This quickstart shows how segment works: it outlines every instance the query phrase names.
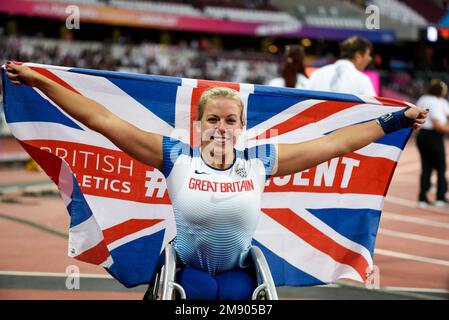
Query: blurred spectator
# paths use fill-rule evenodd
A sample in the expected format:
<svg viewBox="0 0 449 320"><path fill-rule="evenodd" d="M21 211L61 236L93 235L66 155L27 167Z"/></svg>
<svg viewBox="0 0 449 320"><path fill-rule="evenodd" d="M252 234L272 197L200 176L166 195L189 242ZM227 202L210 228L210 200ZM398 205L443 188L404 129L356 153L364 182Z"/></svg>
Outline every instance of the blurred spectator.
<svg viewBox="0 0 449 320"><path fill-rule="evenodd" d="M211 50L207 52L200 49L198 38L188 41L182 40L178 45L163 45L144 41L140 44L133 44L129 37L119 37L116 42L67 41L51 39L42 35L28 38L19 36L0 37L0 58L3 62L9 60L26 61L56 65L139 73L176 76L191 78L260 84L264 84L281 74L283 65L278 65L276 57L268 53L262 53L257 49ZM382 86L387 87L404 96L409 96L405 100L414 101L425 92L425 86L433 78L440 78L449 83L449 73L442 69L438 72L409 65L397 71L393 70L391 65L385 64L391 68L385 72L381 71L382 81ZM330 48L326 46L309 62L309 66L320 66L331 63L335 59L331 53ZM416 49L419 51L425 47Z"/></svg>
<svg viewBox="0 0 449 320"><path fill-rule="evenodd" d="M447 189L447 183L445 175L446 169L446 164L444 140L444 134L449 134L448 116L449 118L449 103L445 98L448 92L448 87L442 80L432 80L425 94L417 102L418 107L429 109L429 115L424 125L417 135L417 144L421 158L422 171L420 181L420 190L418 204L421 207L427 207L430 203L427 197L427 193L431 185L430 180L433 168L437 171L437 195L435 205L441 207L447 207L449 203L445 196Z"/></svg>
<svg viewBox="0 0 449 320"><path fill-rule="evenodd" d="M374 88L369 78L362 72L372 60L371 55L372 49L372 45L370 41L361 37L355 36L347 39L340 44L340 59L330 65L322 67L317 70L311 75L309 89L313 90L328 91L344 93L350 93L359 95L372 96L376 95Z"/></svg>
<svg viewBox="0 0 449 320"><path fill-rule="evenodd" d="M278 77L271 80L267 83L267 85L279 87L304 88L307 88L309 84L309 80L306 74L304 61L305 57L304 49L299 45L287 45L285 48L283 65L282 72L282 77Z"/></svg>
<svg viewBox="0 0 449 320"><path fill-rule="evenodd" d="M2 84L2 80L0 77L0 136L6 135L8 132L7 128L6 127L6 123L3 104L3 99L2 88L3 88ZM0 148L1 150L1 146L0 144Z"/></svg>
<svg viewBox="0 0 449 320"><path fill-rule="evenodd" d="M4 61L8 60L27 61L38 63L76 67L151 74L236 82L244 82L256 84L263 84L268 79L277 73L277 66L274 58L257 52L246 51L243 59L242 53L236 50L230 52L213 50L207 45L201 49L197 41L191 41L190 46L183 42L178 45L164 45L145 42L139 45L133 45L129 43L107 45L103 43L96 43L77 41L67 42L59 40L43 39L36 41L31 38L11 37L0 42L0 58Z"/></svg>
<svg viewBox="0 0 449 320"><path fill-rule="evenodd" d="M445 0L443 0L441 5L442 9L447 10L445 11L449 10L449 1Z"/></svg>

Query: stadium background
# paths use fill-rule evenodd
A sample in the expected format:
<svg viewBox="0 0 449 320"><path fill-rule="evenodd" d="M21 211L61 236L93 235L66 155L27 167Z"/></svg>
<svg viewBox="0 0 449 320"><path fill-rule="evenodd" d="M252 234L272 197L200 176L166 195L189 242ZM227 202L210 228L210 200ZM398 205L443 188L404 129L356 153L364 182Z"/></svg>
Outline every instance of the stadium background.
<svg viewBox="0 0 449 320"><path fill-rule="evenodd" d="M379 95L414 102L423 92L430 79L439 78L449 83L449 20L448 1L440 0L300 0L271 1L267 0L174 0L159 2L150 1L98 0L20 1L0 1L0 61L15 60L57 65L225 81L262 84L279 75L284 45L292 43L302 44L305 49L307 66L314 68L331 63L338 58L338 42L352 35L362 35L374 43L373 60L368 69L378 78ZM46 176L36 168L10 134L3 118L1 126L0 161L0 299L69 298L141 298L144 288L125 289L110 279L100 267L84 264L66 257L68 216L57 192ZM380 290L368 290L363 286L348 282L317 288L279 288L281 298L305 298L436 299L449 297L449 213L447 209L416 209L416 199L420 167L418 152L412 138L404 152L391 185L378 235L374 262L379 270ZM82 276L80 290L66 290L66 266L78 266ZM67 28L76 20L67 19L74 11L72 5L80 9L80 28ZM379 11L379 28L370 29L369 17Z"/></svg>

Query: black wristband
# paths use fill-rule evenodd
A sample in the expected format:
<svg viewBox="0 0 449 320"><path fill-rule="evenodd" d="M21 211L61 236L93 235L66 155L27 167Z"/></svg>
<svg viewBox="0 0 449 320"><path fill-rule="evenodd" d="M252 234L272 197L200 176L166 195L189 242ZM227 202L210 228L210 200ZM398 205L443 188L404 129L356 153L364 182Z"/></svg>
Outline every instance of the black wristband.
<svg viewBox="0 0 449 320"><path fill-rule="evenodd" d="M405 116L405 112L407 109L406 107L405 109L392 113L387 114L382 116L377 119L385 134L388 134L401 129L405 128L409 128L413 125L415 121Z"/></svg>

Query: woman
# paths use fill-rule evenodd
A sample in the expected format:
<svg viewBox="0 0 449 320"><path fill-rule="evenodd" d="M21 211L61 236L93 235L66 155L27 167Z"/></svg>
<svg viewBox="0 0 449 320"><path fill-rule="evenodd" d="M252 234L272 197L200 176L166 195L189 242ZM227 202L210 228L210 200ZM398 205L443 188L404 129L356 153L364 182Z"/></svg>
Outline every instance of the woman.
<svg viewBox="0 0 449 320"><path fill-rule="evenodd" d="M247 270L247 257L260 211L262 193L267 178L292 174L306 169L333 158L355 151L389 133L404 127L420 127L428 113L422 109L412 108L391 114L376 120L340 129L321 138L297 144L269 144L238 151L234 147L245 123L242 102L237 91L226 88L211 88L200 97L198 116L201 139L200 147L195 148L174 139L143 131L116 116L97 102L72 92L25 66L8 63L6 68L9 79L16 85L23 84L36 87L71 116L106 137L122 150L138 160L161 171L165 176L175 215L177 231L174 247L184 266L177 276L189 299L250 299L256 284Z"/></svg>
<svg viewBox="0 0 449 320"><path fill-rule="evenodd" d="M430 203L427 197L427 193L431 185L430 181L431 175L433 169L437 170L438 183L437 184L437 193L435 206L442 207L447 207L449 203L445 196L447 189L447 183L445 175L446 171L446 164L444 140L444 134L449 132L448 115L449 117L449 104L445 98L448 92L448 87L443 81L436 79L431 81L427 89L426 94L419 98L417 102L417 106L425 106L431 110L428 118L417 135L417 144L421 159L421 167L420 190L418 202L419 207L426 208Z"/></svg>
<svg viewBox="0 0 449 320"><path fill-rule="evenodd" d="M275 78L270 81L266 84L270 86L281 87L288 87L302 89L306 89L308 86L309 80L306 74L304 61L305 55L303 47L299 45L288 45L285 47L284 60L284 65L282 71L282 77Z"/></svg>

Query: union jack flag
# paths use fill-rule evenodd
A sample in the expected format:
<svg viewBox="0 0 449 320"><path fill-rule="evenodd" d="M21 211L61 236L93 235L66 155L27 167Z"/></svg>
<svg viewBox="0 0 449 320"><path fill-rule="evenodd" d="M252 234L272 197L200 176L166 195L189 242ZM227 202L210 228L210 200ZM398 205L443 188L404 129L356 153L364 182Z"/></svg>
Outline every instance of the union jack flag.
<svg viewBox="0 0 449 320"><path fill-rule="evenodd" d="M176 235L173 212L163 175L158 171L137 161L123 152L102 135L91 130L71 117L36 88L13 85L3 73L5 112L10 130L30 155L57 185L71 217L67 255L83 261L103 266L110 274L127 287L148 283L153 276L158 258L165 247ZM385 195L401 153L411 133L409 128L388 135L357 151L331 160L293 175L272 178L267 181L262 201L261 216L252 242L261 248L269 263L276 285L306 286L330 283L344 278L363 282L373 267L373 252ZM247 121L245 137L249 145L268 143L294 143L320 137L342 127L366 121L411 106L405 102L377 97L368 97L254 85L61 67L26 63L30 67L74 92L97 101L117 115L144 130L178 139L194 145L193 123L196 118L198 101L202 93L211 86L224 86L234 88L240 92Z"/></svg>

